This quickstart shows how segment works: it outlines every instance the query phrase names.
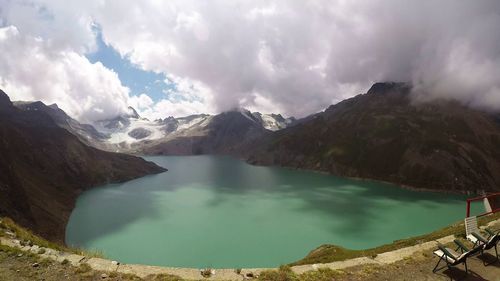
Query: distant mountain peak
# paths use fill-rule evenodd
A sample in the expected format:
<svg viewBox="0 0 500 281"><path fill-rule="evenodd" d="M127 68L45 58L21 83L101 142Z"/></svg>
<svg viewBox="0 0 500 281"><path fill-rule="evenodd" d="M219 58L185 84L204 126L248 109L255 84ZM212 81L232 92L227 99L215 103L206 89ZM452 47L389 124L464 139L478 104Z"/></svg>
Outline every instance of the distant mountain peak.
<svg viewBox="0 0 500 281"><path fill-rule="evenodd" d="M240 107L235 110L235 111L243 113L250 113L251 111L243 107Z"/></svg>
<svg viewBox="0 0 500 281"><path fill-rule="evenodd" d="M56 103L54 103L52 104L47 106L53 109L57 109L56 110L60 109Z"/></svg>
<svg viewBox="0 0 500 281"><path fill-rule="evenodd" d="M380 82L373 84L369 90L368 90L367 94L382 94L395 91L402 93L407 93L412 88L411 83L405 82Z"/></svg>
<svg viewBox="0 0 500 281"><path fill-rule="evenodd" d="M454 101L446 101L430 103L414 103L409 97L411 83L375 83L368 92L348 99L331 106L325 111L304 119L294 126L279 134L271 135L260 144L253 143L249 145L247 154L252 164L268 164L319 170L342 176L380 180L418 188L450 191L473 192L480 190L498 191L500 184L500 130L489 112L470 109Z"/></svg>
<svg viewBox="0 0 500 281"><path fill-rule="evenodd" d="M126 115L126 117L135 118L135 119L139 119L141 118L140 116L134 108L130 106L127 107L128 111Z"/></svg>
<svg viewBox="0 0 500 281"><path fill-rule="evenodd" d="M1 90L0 91L0 106L12 106L12 103L10 99L6 93Z"/></svg>

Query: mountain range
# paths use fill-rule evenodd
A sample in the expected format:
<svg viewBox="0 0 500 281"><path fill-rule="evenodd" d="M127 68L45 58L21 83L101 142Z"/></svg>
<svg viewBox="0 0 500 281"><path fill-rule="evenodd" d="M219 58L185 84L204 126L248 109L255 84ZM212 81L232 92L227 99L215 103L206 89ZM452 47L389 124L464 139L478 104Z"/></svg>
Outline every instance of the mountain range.
<svg viewBox="0 0 500 281"><path fill-rule="evenodd" d="M296 122L296 118L285 118L278 114L264 114L257 112L251 112L245 109L237 109L216 115L201 114L175 118L169 117L152 121L141 117L134 108L129 107L127 112L113 118L98 121L91 124L82 124L69 116L55 104L47 105L39 101L32 102L18 101L13 104L22 111L41 111L49 114L58 126L67 130L79 138L82 142L103 150L136 154L153 154L184 155L210 153L221 153L231 151L230 147L238 145L242 142L258 138L270 132L275 131L291 126Z"/></svg>
<svg viewBox="0 0 500 281"><path fill-rule="evenodd" d="M263 114L242 109L236 109L215 115L201 114L177 118L169 117L152 121L142 117L130 106L128 112L117 117L88 124L80 124L55 105L47 106L40 102L14 102L16 106L24 111L35 110L47 112L60 127L65 128L85 143L100 149L140 155L176 155L225 154L244 159L253 164L282 166L302 169L317 170L345 177L369 179L394 183L412 188L464 193L475 193L500 189L500 114L474 109L452 100L435 100L431 102L416 102L412 99L410 83L375 83L366 94L362 94L333 105L323 111L298 120L294 118L285 118L278 114Z"/></svg>
<svg viewBox="0 0 500 281"><path fill-rule="evenodd" d="M100 134L89 126L81 125L54 106L46 106L40 103L29 104L16 102L17 108L4 92L0 92L0 216L8 216L21 224L51 240L63 241L66 223L72 210L78 195L83 191L94 186L114 182L121 182L151 174L163 172L165 169L155 164L134 156L103 151L86 145L82 140L88 137L102 138Z"/></svg>
<svg viewBox="0 0 500 281"><path fill-rule="evenodd" d="M413 188L448 192L475 193L500 190L500 114L471 108L453 100L435 100L431 102L416 102L411 96L411 85L404 83L376 83L368 92L343 101L302 119L285 118L277 114L263 114L242 109L237 109L215 115L200 114L177 118L173 117L151 121L141 117L132 107L124 114L92 124L82 124L69 116L56 105L46 105L41 102L11 102L7 95L0 91L0 195L0 215L10 216L22 224L52 240L61 240L67 220L79 193L88 188L105 183L123 181L166 170L133 155L176 155L221 154L235 156L255 165L273 165L327 172L339 176L383 181Z"/></svg>
<svg viewBox="0 0 500 281"><path fill-rule="evenodd" d="M435 100L431 102L416 102L412 99L410 83L375 83L366 94L362 94L333 105L323 111L298 120L294 118L285 118L278 114L263 114L242 109L236 109L215 115L201 114L177 118L169 117L152 121L142 117L130 106L128 112L117 117L88 124L80 124L55 105L45 105L40 102L14 102L16 106L24 111L36 110L48 113L59 127L66 129L85 143L100 149L140 155L175 155L224 154L239 157L253 164L281 166L322 171L341 176L385 181L412 188L467 193L475 193L500 189L500 114L474 109L452 100Z"/></svg>

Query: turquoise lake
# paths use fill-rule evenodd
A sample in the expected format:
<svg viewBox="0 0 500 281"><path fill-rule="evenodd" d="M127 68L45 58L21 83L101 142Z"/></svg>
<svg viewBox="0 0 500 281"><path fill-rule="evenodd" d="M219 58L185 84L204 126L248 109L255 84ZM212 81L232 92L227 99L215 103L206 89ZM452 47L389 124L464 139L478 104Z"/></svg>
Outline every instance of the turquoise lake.
<svg viewBox="0 0 500 281"><path fill-rule="evenodd" d="M120 184L111 184L95 188L82 194L79 198L66 229L66 242L70 245L102 251L106 257L126 263L202 268L274 267L301 259L312 250L323 244L334 244L353 249L367 249L400 239L431 232L465 217L465 196L411 191L387 184L347 179L318 173L281 168L252 166L234 158L218 156L160 156L145 158L169 169L166 173L145 177Z"/></svg>

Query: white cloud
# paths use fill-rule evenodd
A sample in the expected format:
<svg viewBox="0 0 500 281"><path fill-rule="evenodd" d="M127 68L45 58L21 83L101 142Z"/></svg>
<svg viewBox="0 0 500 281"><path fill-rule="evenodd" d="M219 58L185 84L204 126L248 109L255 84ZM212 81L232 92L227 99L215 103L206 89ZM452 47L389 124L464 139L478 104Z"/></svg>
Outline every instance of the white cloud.
<svg viewBox="0 0 500 281"><path fill-rule="evenodd" d="M28 34L34 37L45 39L45 44L54 51L72 49L80 53L96 49L93 27L93 21L92 16L89 12L99 6L99 1L74 1L69 6L66 0L36 0L34 1L0 0L0 18L7 23L16 26L21 34Z"/></svg>
<svg viewBox="0 0 500 281"><path fill-rule="evenodd" d="M164 101L144 107L144 113L153 116L161 116L225 110L239 106L255 108L283 110L285 114L301 116L323 109L333 102L365 91L373 83L379 81L412 81L418 88L417 94L422 98L453 97L473 105L500 109L500 18L500 0L448 0L438 1L362 0L358 1L326 0L305 1L279 0L271 2L264 0L227 0L201 1L197 0L143 1L121 0L90 0L69 4L62 0L30 0L20 1L0 0L0 15L2 21L19 27L19 32L42 40L47 50L65 53L68 49L80 56L94 47L92 24L100 26L106 42L143 69L161 72L180 81L177 93L173 92ZM32 87L28 80L16 85L20 91ZM196 94L181 83L200 85Z"/></svg>
<svg viewBox="0 0 500 281"><path fill-rule="evenodd" d="M256 92L265 94L266 99L280 104L290 113L302 115L324 108L329 104L334 86L328 84L323 73L317 70L307 70L309 65L325 61L328 45L317 36L319 25L309 21L314 16L315 8L301 2L278 1L274 8L265 1L216 1L209 4L202 1L191 1L170 1L168 5L160 8L147 1L140 4L108 1L97 14L96 18L103 30L104 39L124 55L128 55L133 62L148 70L159 71L194 81L200 81L214 93L214 102L218 111L230 109L239 106L241 100L255 101L251 96ZM119 9L118 5L128 7L119 11L125 20L107 17L109 11ZM207 35L201 38L193 26L202 24ZM257 104L249 103L242 106L252 107ZM150 21L153 14L155 19Z"/></svg>
<svg viewBox="0 0 500 281"><path fill-rule="evenodd" d="M159 119L163 119L168 116L181 117L193 114L213 114L217 112L213 101L214 97L210 89L201 82L179 77L172 75L167 75L166 84L176 84L175 89L170 89L165 92L166 97L155 103L149 96L142 94L139 96L134 96L129 99L129 104L136 108L141 116L152 120Z"/></svg>
<svg viewBox="0 0 500 281"><path fill-rule="evenodd" d="M83 56L69 50L54 52L51 48L49 43L39 37L25 36L14 26L0 27L0 86L14 100L41 100L48 104L56 103L70 115L82 121L87 122L112 117L127 109L128 89L122 86L116 74L99 63L92 64Z"/></svg>
<svg viewBox="0 0 500 281"><path fill-rule="evenodd" d="M245 100L248 107L255 107L258 100L252 97L256 92L271 103L278 104L288 113L301 116L324 108L334 101L365 91L374 82L387 80L396 81L410 81L425 89L427 97L442 96L458 98L474 105L493 104L496 109L500 109L499 79L486 77L500 77L500 28L500 2L487 0L470 1L460 0L402 2L398 0L350 1L332 1L328 0L308 1L236 1L218 0L209 2L190 0L174 0L160 7L156 1L130 1L125 4L121 1L107 1L96 14L95 18L102 26L106 41L115 47L123 54L129 54L133 61L145 69L160 71L204 83L214 93L214 99L218 110L230 109ZM109 13L120 9L121 18L110 18ZM460 51L462 43L468 45L471 52ZM459 60L448 55L459 52Z"/></svg>
<svg viewBox="0 0 500 281"><path fill-rule="evenodd" d="M150 107L140 111L140 115L147 118L151 120L162 119L169 116L181 117L190 115L195 114L212 114L216 112L209 110L204 103L197 101L192 102L182 101L174 101L163 99Z"/></svg>
<svg viewBox="0 0 500 281"><path fill-rule="evenodd" d="M134 96L130 97L128 102L130 106L131 106L135 109L140 111L146 109L150 108L154 103L153 101L148 95L144 94L140 94L139 96Z"/></svg>
<svg viewBox="0 0 500 281"><path fill-rule="evenodd" d="M282 106L274 102L270 99L266 97L267 96L256 92L251 95L247 98L240 100L240 107L245 108L253 112L268 113L281 113L285 112Z"/></svg>

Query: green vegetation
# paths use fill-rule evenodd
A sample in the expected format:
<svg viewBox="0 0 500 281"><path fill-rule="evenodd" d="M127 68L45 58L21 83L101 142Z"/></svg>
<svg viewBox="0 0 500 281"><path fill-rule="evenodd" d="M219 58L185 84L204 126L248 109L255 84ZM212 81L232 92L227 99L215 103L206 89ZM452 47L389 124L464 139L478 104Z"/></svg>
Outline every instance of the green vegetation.
<svg viewBox="0 0 500 281"><path fill-rule="evenodd" d="M298 280L298 276L292 271L290 267L286 266L282 266L277 270L270 270L261 272L261 273L258 278L259 280L268 281L283 281L294 280Z"/></svg>
<svg viewBox="0 0 500 281"><path fill-rule="evenodd" d="M85 263L81 263L83 264L80 264L76 271L77 274L81 274L86 273L92 271L92 268L87 264Z"/></svg>
<svg viewBox="0 0 500 281"><path fill-rule="evenodd" d="M174 275L166 274L160 274L151 278L152 281L179 281L184 280L179 277Z"/></svg>
<svg viewBox="0 0 500 281"><path fill-rule="evenodd" d="M116 272L113 272L109 273L109 278L111 278L113 280L138 280L136 281L144 280L133 274L125 274ZM154 280L164 280L162 279L151 279Z"/></svg>
<svg viewBox="0 0 500 281"><path fill-rule="evenodd" d="M35 254L29 253L24 253L24 252L17 248L12 248L8 246L4 245L0 242L0 252L6 253L7 255L12 256L20 255L20 254L25 255L29 255L31 256Z"/></svg>
<svg viewBox="0 0 500 281"><path fill-rule="evenodd" d="M309 253L305 258L289 265L299 265L319 263L326 263L345 260L360 257L374 257L378 254L403 248L438 239L447 236L452 235L463 238L465 237L465 229L463 221L451 225L431 233L406 239L398 240L390 244L383 245L375 248L364 250L352 250L334 245L323 245ZM500 218L500 213L495 214L480 218L477 222L481 225L485 225L489 222Z"/></svg>
<svg viewBox="0 0 500 281"><path fill-rule="evenodd" d="M54 263L55 262L47 258L42 258L38 257L38 266L41 267L48 267Z"/></svg>
<svg viewBox="0 0 500 281"><path fill-rule="evenodd" d="M305 281L311 281L330 280L334 280L340 276L348 275L347 274L347 273L343 271L339 270L334 270L326 268L319 269L315 271L309 271L303 274L299 275L300 280Z"/></svg>
<svg viewBox="0 0 500 281"><path fill-rule="evenodd" d="M3 217L5 218L0 218L0 236L5 236L5 231L9 231L15 234L16 238L20 240L22 246L27 245L31 246L36 245L40 246L42 248L47 248L54 249L59 251L63 251L85 256L92 257L97 257L104 258L102 252L98 251L90 251L72 247L68 247L61 244L49 241L33 233L29 230L16 224L12 219ZM39 249L44 252L38 254L43 254L45 251L45 249Z"/></svg>
<svg viewBox="0 0 500 281"><path fill-rule="evenodd" d="M290 267L286 266L282 266L277 270L270 270L262 272L261 273L258 278L258 280L265 281L313 281L330 280L334 280L341 276L345 276L348 274L346 272L338 270L327 269L321 268L317 270L311 271L301 274L297 274L292 271Z"/></svg>
<svg viewBox="0 0 500 281"><path fill-rule="evenodd" d="M30 231L18 225L12 220L9 218L1 218L0 225L0 229L10 231L16 235L17 239L19 239L26 244L32 245L35 244L41 247L49 248L58 250L63 251L73 252L68 248L56 243L50 242L44 239L39 236L34 234Z"/></svg>
<svg viewBox="0 0 500 281"><path fill-rule="evenodd" d="M135 275L131 274L125 274L117 272L104 272L92 269L88 264L83 263L78 266L74 266L66 259L59 263L53 260L46 258L35 253L23 251L21 249L0 244L0 280L60 280L65 279L70 276L76 280L94 281L99 280L126 281L181 281L182 279L176 276L166 274L152 275L146 277L142 279Z"/></svg>

